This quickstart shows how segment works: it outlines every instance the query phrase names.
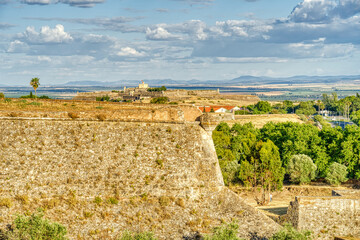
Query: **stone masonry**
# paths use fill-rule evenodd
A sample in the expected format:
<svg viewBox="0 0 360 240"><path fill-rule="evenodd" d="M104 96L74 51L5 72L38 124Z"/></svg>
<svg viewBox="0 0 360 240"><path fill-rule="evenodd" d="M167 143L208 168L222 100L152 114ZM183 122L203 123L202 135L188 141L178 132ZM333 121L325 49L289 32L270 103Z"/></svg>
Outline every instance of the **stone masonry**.
<svg viewBox="0 0 360 240"><path fill-rule="evenodd" d="M298 230L309 230L312 232L314 239L334 239L334 236L351 236L360 237L360 190L355 190L351 191L345 190L343 191L337 190L333 192L333 196L325 197L296 197L295 201L291 202L285 219L292 223Z"/></svg>
<svg viewBox="0 0 360 240"><path fill-rule="evenodd" d="M212 139L197 123L184 121L152 122L151 111L146 121L130 122L112 121L108 117L105 121L72 119L53 119L8 117L0 120L0 228L4 227L14 219L16 213L29 214L40 208L44 209L45 217L67 226L69 239L115 239L123 230L140 231L151 231L160 239L180 239L195 232L208 233L223 222L237 221L240 227L240 237L249 239L252 234L261 237L268 237L281 228L274 221L248 205L234 193L224 186ZM171 114L175 114L171 119L183 119L184 113L179 118L171 109ZM165 116L170 114L161 113Z"/></svg>

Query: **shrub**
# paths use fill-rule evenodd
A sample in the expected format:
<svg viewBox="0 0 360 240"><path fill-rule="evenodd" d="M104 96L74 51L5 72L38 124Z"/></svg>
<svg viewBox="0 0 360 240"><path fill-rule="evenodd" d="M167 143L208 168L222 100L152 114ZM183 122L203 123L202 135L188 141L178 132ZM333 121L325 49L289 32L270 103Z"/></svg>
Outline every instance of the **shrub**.
<svg viewBox="0 0 360 240"><path fill-rule="evenodd" d="M311 182L311 180L315 179L315 173L317 168L310 157L306 155L302 154L297 154L299 155L293 155L290 159L287 168L287 172L289 175L292 182L302 184Z"/></svg>
<svg viewBox="0 0 360 240"><path fill-rule="evenodd" d="M164 86L160 86L162 87L152 88L148 88L147 91L152 92L156 92L165 91L168 89Z"/></svg>
<svg viewBox="0 0 360 240"><path fill-rule="evenodd" d="M99 196L95 197L94 202L95 204L99 205L104 201L100 198L102 197L97 197Z"/></svg>
<svg viewBox="0 0 360 240"><path fill-rule="evenodd" d="M104 114L100 114L96 115L96 117L99 121L103 121L106 120L106 115Z"/></svg>
<svg viewBox="0 0 360 240"><path fill-rule="evenodd" d="M128 232L130 231L125 231L121 236L121 237L116 240L156 240L158 239L154 237L153 233L149 232L134 233Z"/></svg>
<svg viewBox="0 0 360 240"><path fill-rule="evenodd" d="M42 104L38 102L32 102L27 105L37 106L41 106Z"/></svg>
<svg viewBox="0 0 360 240"><path fill-rule="evenodd" d="M325 178L328 183L334 185L338 185L343 182L345 182L349 179L346 178L347 174L347 167L344 165L335 162L330 165L327 173Z"/></svg>
<svg viewBox="0 0 360 240"><path fill-rule="evenodd" d="M0 92L0 99L6 98L5 97L4 93Z"/></svg>
<svg viewBox="0 0 360 240"><path fill-rule="evenodd" d="M167 97L159 97L155 98L152 98L150 102L150 103L159 104L164 104L168 102L169 100L169 98Z"/></svg>
<svg viewBox="0 0 360 240"><path fill-rule="evenodd" d="M42 96L37 97L40 99L52 99L50 97L46 95L42 95Z"/></svg>
<svg viewBox="0 0 360 240"><path fill-rule="evenodd" d="M289 224L285 224L283 229L282 229L271 237L270 240L308 240L312 239L311 236L311 232L309 231L305 231L299 232L295 229Z"/></svg>
<svg viewBox="0 0 360 240"><path fill-rule="evenodd" d="M110 197L109 199L108 197L108 201L107 199L108 203L115 205L117 205L119 201L117 201L119 200L114 197Z"/></svg>
<svg viewBox="0 0 360 240"><path fill-rule="evenodd" d="M96 97L96 101L110 101L110 98L107 94L106 96L98 97Z"/></svg>
<svg viewBox="0 0 360 240"><path fill-rule="evenodd" d="M65 227L55 222L50 221L42 218L44 216L40 213L33 214L29 217L24 216L19 214L15 220L14 219L13 227L5 233L6 239L39 239L63 240L67 239L65 235L66 235L67 231Z"/></svg>
<svg viewBox="0 0 360 240"><path fill-rule="evenodd" d="M30 91L29 95L25 95L20 97L21 98L36 98L35 94L34 96L33 93Z"/></svg>
<svg viewBox="0 0 360 240"><path fill-rule="evenodd" d="M241 239L237 237L238 231L239 226L234 222L231 223L219 226L214 228L213 231L212 235L207 235L203 238L206 240L239 240Z"/></svg>
<svg viewBox="0 0 360 240"><path fill-rule="evenodd" d="M71 119L75 119L79 118L79 115L78 114L73 112L69 112L68 115Z"/></svg>
<svg viewBox="0 0 360 240"><path fill-rule="evenodd" d="M2 206L9 208L14 204L12 203L11 199L7 198L1 198L0 201L0 207L4 207Z"/></svg>

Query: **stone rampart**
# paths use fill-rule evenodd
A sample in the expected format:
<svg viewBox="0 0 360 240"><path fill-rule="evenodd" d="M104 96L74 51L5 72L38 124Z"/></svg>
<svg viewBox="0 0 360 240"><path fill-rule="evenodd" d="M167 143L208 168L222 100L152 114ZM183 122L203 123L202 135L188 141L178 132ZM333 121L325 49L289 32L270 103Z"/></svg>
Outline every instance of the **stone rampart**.
<svg viewBox="0 0 360 240"><path fill-rule="evenodd" d="M163 94L171 99L180 99L192 97L194 96L199 97L208 97L220 95L218 91L214 90L187 90L180 89L176 90L168 90L163 92Z"/></svg>
<svg viewBox="0 0 360 240"><path fill-rule="evenodd" d="M0 193L0 228L11 222L15 213L30 213L39 208L44 209L46 218L59 222L67 227L70 239L114 239L123 230L140 231L152 231L159 239L179 239L196 231L207 233L214 227L224 221L229 222L234 219L238 221L240 228L240 237L249 238L253 234L263 237L268 237L279 229L279 225L247 204L224 186L212 139L197 123L116 122L102 121L69 120L65 121L37 119L27 120L15 118L11 120L0 119Z"/></svg>
<svg viewBox="0 0 360 240"><path fill-rule="evenodd" d="M334 236L355 236L360 237L360 199L359 191L334 191L333 196L325 197L296 197L295 201L291 202L285 219L290 222L299 230L311 230L315 239L334 239Z"/></svg>

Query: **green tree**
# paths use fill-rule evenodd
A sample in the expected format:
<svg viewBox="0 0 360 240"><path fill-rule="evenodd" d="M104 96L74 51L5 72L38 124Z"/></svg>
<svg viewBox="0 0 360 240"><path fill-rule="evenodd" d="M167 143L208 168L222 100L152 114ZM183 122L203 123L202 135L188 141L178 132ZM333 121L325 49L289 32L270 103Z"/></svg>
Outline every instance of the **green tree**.
<svg viewBox="0 0 360 240"><path fill-rule="evenodd" d="M6 98L5 97L4 93L0 92L0 99Z"/></svg>
<svg viewBox="0 0 360 240"><path fill-rule="evenodd" d="M37 78L32 78L30 82L30 85L34 88L35 92L35 97L36 95L36 91L39 86L40 86L40 82L39 81L40 79L36 77Z"/></svg>
<svg viewBox="0 0 360 240"><path fill-rule="evenodd" d="M360 129L358 126L352 125L347 125L344 131L344 137L342 142L341 143L341 157L340 157L338 162L347 166L349 174L349 177L352 178L360 179Z"/></svg>
<svg viewBox="0 0 360 240"><path fill-rule="evenodd" d="M342 150L341 145L342 142L344 137L342 128L341 127L338 127L334 128L324 128L319 132L319 136L322 140L322 147L323 145L328 156L331 156L331 161L334 162L341 162L343 157L341 153Z"/></svg>
<svg viewBox="0 0 360 240"><path fill-rule="evenodd" d="M285 172L284 168L281 167L281 162L279 153L278 149L272 141L269 140L265 142L260 141L256 144L255 151L251 151L251 155L247 156L247 160L242 161L240 165L239 175L239 179L247 186L252 187L255 194L255 199L258 205L266 205L269 201L269 196L270 192L277 189L281 189Z"/></svg>
<svg viewBox="0 0 360 240"><path fill-rule="evenodd" d="M316 109L314 107L314 103L312 101L309 101L305 102L299 102L301 103L297 106L296 113L297 114L303 114L308 116L312 115L316 113Z"/></svg>
<svg viewBox="0 0 360 240"><path fill-rule="evenodd" d="M264 125L264 127L260 130L261 134L260 138L264 141L269 140L273 141L278 148L282 159L283 167L287 167L289 160L293 155L299 154L303 154L307 155L312 158L317 167L317 175L324 178L329 159L330 158L326 152L326 148L323 144L323 142L319 135L320 131L317 127L309 124L303 124L290 122L280 123L275 124L270 122Z"/></svg>
<svg viewBox="0 0 360 240"><path fill-rule="evenodd" d="M235 158L235 157L231 149L231 135L230 128L227 123L221 122L215 129L212 134L213 141L218 158L224 181L225 184L227 185L232 182L236 181L239 165Z"/></svg>
<svg viewBox="0 0 360 240"><path fill-rule="evenodd" d="M291 157L287 167L287 172L289 175L292 182L302 184L311 182L311 180L315 179L317 167L309 156L303 154L299 154Z"/></svg>
<svg viewBox="0 0 360 240"><path fill-rule="evenodd" d="M325 178L328 183L334 185L338 185L343 182L345 182L348 180L346 176L347 176L347 167L344 165L335 162L330 165L330 166L327 173L326 178Z"/></svg>
<svg viewBox="0 0 360 240"><path fill-rule="evenodd" d="M356 110L358 111L353 111L350 116L351 121L352 121L358 125L359 127L360 123L360 110Z"/></svg>
<svg viewBox="0 0 360 240"><path fill-rule="evenodd" d="M272 109L271 104L269 102L265 101L260 101L254 105L256 113L264 114L265 113L269 113Z"/></svg>

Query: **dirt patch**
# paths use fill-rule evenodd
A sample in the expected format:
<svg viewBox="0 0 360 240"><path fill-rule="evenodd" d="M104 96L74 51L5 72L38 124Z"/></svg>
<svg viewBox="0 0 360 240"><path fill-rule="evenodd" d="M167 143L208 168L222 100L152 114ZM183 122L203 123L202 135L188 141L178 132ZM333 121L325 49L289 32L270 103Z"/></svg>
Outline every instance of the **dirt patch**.
<svg viewBox="0 0 360 240"><path fill-rule="evenodd" d="M250 205L260 210L264 211L264 213L273 218L286 214L289 203L294 200L296 196L331 196L333 190L344 190L349 189L354 187L352 186L344 186L334 187L326 185L327 186L317 186L307 185L303 186L293 185L288 186L284 186L281 191L277 191L272 193L272 201L266 206L257 206L254 196L251 190L243 187L234 186L230 187L232 191L234 191Z"/></svg>

